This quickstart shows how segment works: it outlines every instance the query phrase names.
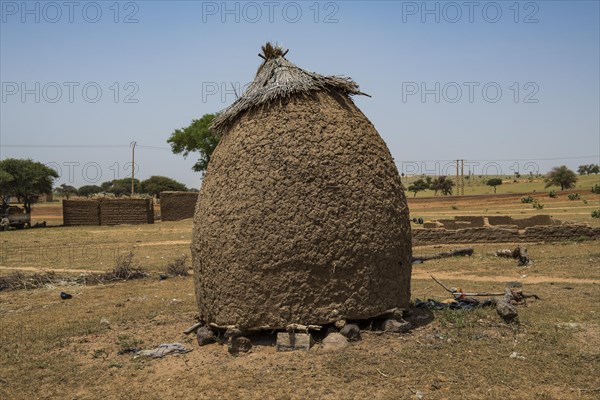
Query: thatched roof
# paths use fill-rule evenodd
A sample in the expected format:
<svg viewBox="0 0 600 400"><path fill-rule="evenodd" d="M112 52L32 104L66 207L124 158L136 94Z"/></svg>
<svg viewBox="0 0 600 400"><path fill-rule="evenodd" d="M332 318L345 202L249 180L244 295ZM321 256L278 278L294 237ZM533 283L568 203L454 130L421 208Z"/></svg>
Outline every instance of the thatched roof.
<svg viewBox="0 0 600 400"><path fill-rule="evenodd" d="M302 95L317 91L333 91L347 96L352 95L367 95L359 90L358 84L348 77L332 76L326 76L304 70L296 66L285 58L288 51L279 46L273 46L269 41L262 49L262 54L258 54L264 60L258 69L254 80L240 98L224 111L213 121L212 128L224 134L242 114L252 109L267 106L273 102L295 95Z"/></svg>

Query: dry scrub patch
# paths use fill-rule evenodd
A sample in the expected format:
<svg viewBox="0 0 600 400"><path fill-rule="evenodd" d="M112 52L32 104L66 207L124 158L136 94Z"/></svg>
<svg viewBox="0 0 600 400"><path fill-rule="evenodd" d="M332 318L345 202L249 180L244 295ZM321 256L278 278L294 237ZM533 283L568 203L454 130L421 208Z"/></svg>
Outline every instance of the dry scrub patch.
<svg viewBox="0 0 600 400"><path fill-rule="evenodd" d="M60 301L59 288L0 292L0 399L61 398L96 399L100 394L105 399L225 398L411 398L418 390L428 399L478 399L487 398L554 399L597 399L598 391L588 390L600 387L599 368L600 285L592 283L553 283L529 284L524 279L524 291L537 293L543 299L519 307L521 325L515 326L503 324L492 308L473 311L436 311L431 314L413 314L412 319L420 326L409 334L400 336L363 332L363 340L340 352L322 353L317 345L310 352L276 353L272 346L255 346L250 354L230 356L224 346L214 345L198 348L193 337L185 337L181 332L193 323L196 310L192 279L176 277L161 281L155 278L108 285L72 287L72 300ZM597 241L559 245L529 245L528 250L538 269L517 267L514 260L478 257L482 247L476 247L475 257L431 261L415 266L415 273L423 276L413 280L413 298L445 299L447 293L425 275L431 272L453 271L456 277L444 283L475 291L502 289L504 283L494 280L494 273L520 280L520 276L600 279L597 260L589 264L590 257L598 257ZM157 360L134 359L131 353L117 355L119 351L132 346L146 348L177 341L195 349L190 353ZM476 276L484 280L468 280L461 276ZM428 248L433 254L444 249ZM509 357L514 352L525 359Z"/></svg>

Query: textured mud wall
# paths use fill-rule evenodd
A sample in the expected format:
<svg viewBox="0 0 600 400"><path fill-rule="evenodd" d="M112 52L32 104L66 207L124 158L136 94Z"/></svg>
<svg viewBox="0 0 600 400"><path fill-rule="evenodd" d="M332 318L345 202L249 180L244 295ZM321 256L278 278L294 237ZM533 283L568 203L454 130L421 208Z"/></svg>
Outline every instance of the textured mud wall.
<svg viewBox="0 0 600 400"><path fill-rule="evenodd" d="M570 224L568 225L540 226L530 227L525 229L523 235L524 240L529 241L557 241L570 240L582 238L595 239L600 239L600 227L593 227L582 225Z"/></svg>
<svg viewBox="0 0 600 400"><path fill-rule="evenodd" d="M392 307L407 307L410 298L411 246L407 205L396 167L387 147L370 122L349 99L320 94L314 97L302 99L295 98L243 116L223 138L214 153L202 186L195 215L192 248L196 293L201 317L206 321L224 325L233 324L248 329L262 327L281 328L290 323L323 324L343 317L354 319L373 317Z"/></svg>
<svg viewBox="0 0 600 400"><path fill-rule="evenodd" d="M101 225L136 224L149 224L154 223L154 212L152 199L109 199L111 200L102 199L100 202L100 215Z"/></svg>
<svg viewBox="0 0 600 400"><path fill-rule="evenodd" d="M62 200L63 212L63 223L65 226L88 225L100 225L100 213L98 201L94 200Z"/></svg>
<svg viewBox="0 0 600 400"><path fill-rule="evenodd" d="M488 222L491 226L504 225L515 225L513 221L513 218L509 216L489 216L488 218L487 216Z"/></svg>
<svg viewBox="0 0 600 400"><path fill-rule="evenodd" d="M455 221L465 222L469 223L469 227L477 228L478 227L484 227L484 217L482 216L455 216Z"/></svg>
<svg viewBox="0 0 600 400"><path fill-rule="evenodd" d="M489 224L493 226L504 225L516 225L520 229L524 229L528 227L554 225L559 224L562 222L553 219L550 215L536 215L531 217L525 218L513 218L509 216L489 216L488 219Z"/></svg>
<svg viewBox="0 0 600 400"><path fill-rule="evenodd" d="M160 193L160 205L161 221L176 221L194 217L195 208L198 198L198 193L194 192L180 192L169 191Z"/></svg>
<svg viewBox="0 0 600 400"><path fill-rule="evenodd" d="M497 227L491 228L472 228L455 230L437 229L416 229L412 231L414 246L438 244L473 243L514 242L537 242L541 241L552 242L577 239L581 238L594 239L600 239L600 228L574 224L567 224L563 225L541 226L529 227L520 231L515 225L514 229Z"/></svg>
<svg viewBox="0 0 600 400"><path fill-rule="evenodd" d="M468 228L466 229L453 230L439 229L415 229L412 231L413 237L413 246L436 244L474 243L501 242L516 242L520 240L518 229L488 228Z"/></svg>
<svg viewBox="0 0 600 400"><path fill-rule="evenodd" d="M130 224L145 224L154 222L154 215L152 199L131 199L105 199L83 200L63 200L63 224L68 226L77 225L107 225Z"/></svg>

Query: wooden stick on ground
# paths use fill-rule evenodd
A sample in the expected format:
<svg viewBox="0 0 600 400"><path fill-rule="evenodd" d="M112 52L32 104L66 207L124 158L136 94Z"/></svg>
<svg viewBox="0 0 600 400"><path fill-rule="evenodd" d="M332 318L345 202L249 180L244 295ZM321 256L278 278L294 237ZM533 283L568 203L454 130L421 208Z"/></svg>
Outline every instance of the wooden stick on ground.
<svg viewBox="0 0 600 400"><path fill-rule="evenodd" d="M430 275L432 279L455 297L468 296L501 296L505 294L503 293L470 293L466 292L454 291L446 286L432 275Z"/></svg>
<svg viewBox="0 0 600 400"><path fill-rule="evenodd" d="M186 335L196 331L199 328L204 324L203 322L199 322L188 328L184 331L184 335L185 333Z"/></svg>
<svg viewBox="0 0 600 400"><path fill-rule="evenodd" d="M474 248L463 248L445 252L443 252L431 255L427 255L418 257L412 257L412 263L421 263L425 261L430 260L445 258L460 256L473 256Z"/></svg>

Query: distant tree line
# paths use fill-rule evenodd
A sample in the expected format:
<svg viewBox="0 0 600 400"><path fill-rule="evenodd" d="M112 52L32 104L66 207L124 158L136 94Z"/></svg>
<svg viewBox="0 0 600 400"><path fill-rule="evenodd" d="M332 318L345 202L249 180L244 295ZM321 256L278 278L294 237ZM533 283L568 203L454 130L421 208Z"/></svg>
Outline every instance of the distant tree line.
<svg viewBox="0 0 600 400"><path fill-rule="evenodd" d="M412 197L416 197L417 193L421 191L429 190L433 190L436 196L440 191L444 195L451 195L455 184L453 181L446 176L440 176L434 179L428 175L425 179L418 179L408 186L407 191L414 193Z"/></svg>
<svg viewBox="0 0 600 400"><path fill-rule="evenodd" d="M54 190L57 195L68 199L72 196L90 197L99 194L110 194L119 197L131 194L132 181L130 178L124 178L104 182L99 185L85 185L78 188L65 184L59 186ZM162 176L151 176L150 178L141 181L137 179L133 180L134 193L139 194L143 194L155 197L160 197L160 192L167 191L194 191L189 189L183 184L173 179Z"/></svg>
<svg viewBox="0 0 600 400"><path fill-rule="evenodd" d="M578 168L578 173L581 175L585 175L596 174L600 173L600 165L596 164L590 164L586 165L580 165Z"/></svg>

